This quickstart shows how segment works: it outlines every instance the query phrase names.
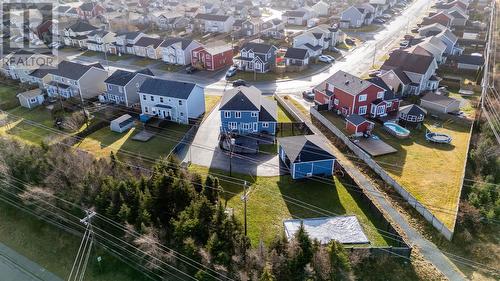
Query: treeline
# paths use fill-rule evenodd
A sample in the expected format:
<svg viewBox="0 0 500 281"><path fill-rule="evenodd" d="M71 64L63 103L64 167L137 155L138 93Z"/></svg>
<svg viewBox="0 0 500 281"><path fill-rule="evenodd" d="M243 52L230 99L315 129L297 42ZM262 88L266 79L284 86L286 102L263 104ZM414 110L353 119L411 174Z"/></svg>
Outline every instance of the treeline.
<svg viewBox="0 0 500 281"><path fill-rule="evenodd" d="M472 177L474 181L470 181L466 180L464 184L464 195L465 199L462 203L461 210L459 217L465 228L470 232L475 233L485 226L490 226L494 222L500 220L500 147L491 129L487 123L482 123L480 127L480 131L477 137L476 144L470 151L469 168L468 177Z"/></svg>
<svg viewBox="0 0 500 281"><path fill-rule="evenodd" d="M325 245L311 240L303 229L297 232L294 239L289 240L282 236L269 245L250 245L250 241L244 234L240 222L226 211L219 198L224 191L218 179L211 176L205 177L186 171L175 159L162 159L148 172L141 171L119 162L113 154L110 159L96 159L90 155L61 145L28 146L11 140L0 138L0 179L9 181L20 189L10 189L19 193L19 198L33 208L37 208L36 200L43 200L81 217L83 211L54 199L55 196L88 208L93 208L100 214L140 234L140 238L135 238L106 221L95 220L96 227L107 231L133 244L145 253L143 262L149 269L161 272L163 262L171 264L199 280L215 280L208 268L233 280L356 280L358 275L364 280L368 280L365 269L382 262L399 265L390 259L375 260L363 255L354 257L346 252L342 245L335 242ZM164 245L205 266L194 267L177 260L176 255L162 251L157 245Z"/></svg>

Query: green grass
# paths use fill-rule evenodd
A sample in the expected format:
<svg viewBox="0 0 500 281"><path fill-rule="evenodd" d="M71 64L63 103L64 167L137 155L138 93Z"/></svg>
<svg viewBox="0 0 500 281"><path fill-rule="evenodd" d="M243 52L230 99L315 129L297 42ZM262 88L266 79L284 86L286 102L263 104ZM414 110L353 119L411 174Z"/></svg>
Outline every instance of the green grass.
<svg viewBox="0 0 500 281"><path fill-rule="evenodd" d="M355 28L343 29L344 32L373 32L377 31L382 27L379 25L372 24L370 25L366 25L362 26L359 28Z"/></svg>
<svg viewBox="0 0 500 281"><path fill-rule="evenodd" d="M233 173L234 177L248 181L251 185L247 207L248 229L248 234L254 246L258 245L259 241L270 242L283 231L283 220L295 217L308 218L338 215L353 214L358 217L372 245L379 246L391 245L391 239L386 240L380 232L374 228L384 228L383 222L373 216L372 212L355 196L359 194L348 189L339 179L335 178L328 184L310 180L304 181L293 181L290 176L272 177L252 177L244 175L237 175ZM224 198L227 207L232 208L236 217L243 221L243 205L240 197L243 193L243 186L234 184L234 180L227 182L221 180L221 184L224 190L237 194L225 193ZM190 169L205 176L208 172L219 174L228 175L228 173L218 170L209 170L202 166L191 165ZM326 210L320 213L305 208L308 203ZM292 204L290 198L298 199L304 203Z"/></svg>
<svg viewBox="0 0 500 281"><path fill-rule="evenodd" d="M411 129L411 138L402 140L389 135L380 129L376 129L376 133L385 142L398 150L398 153L381 156L375 159L397 182L401 184L422 203L431 208L431 212L451 229L454 225L456 217L455 211L457 206L462 184L461 180L464 172L470 128L471 124L465 120L455 121L437 121L444 127L434 127L435 121L427 119L422 129ZM450 145L443 145L430 143L425 140L426 129L447 134L453 139ZM450 210L445 212L437 210L435 207Z"/></svg>
<svg viewBox="0 0 500 281"><path fill-rule="evenodd" d="M164 64L159 67L158 68L164 71L171 72L178 72L184 68L186 66L178 65L168 64Z"/></svg>
<svg viewBox="0 0 500 281"><path fill-rule="evenodd" d="M58 130L53 126L54 122L51 115L51 112L44 107L42 106L30 110L30 109L19 107L7 111L17 117L21 117L21 119L3 127L0 127L0 134L7 134L19 140L32 144L41 144L42 141L54 140L55 137L56 139L62 135L49 130ZM36 124L36 126L29 124L25 121L32 121L41 124Z"/></svg>
<svg viewBox="0 0 500 281"><path fill-rule="evenodd" d="M348 50L352 48L353 47L346 44L344 43L346 42L342 42L340 43L336 46L336 47L340 49Z"/></svg>
<svg viewBox="0 0 500 281"><path fill-rule="evenodd" d="M289 101L291 104L305 116L309 116L309 110L307 109L301 104L293 98L288 96L285 96L285 100Z"/></svg>
<svg viewBox="0 0 500 281"><path fill-rule="evenodd" d="M17 96L16 98L17 92L17 88L13 86L10 85L0 84L0 110L6 110L11 109L19 105L19 102Z"/></svg>
<svg viewBox="0 0 500 281"><path fill-rule="evenodd" d="M285 108L278 103L277 105L278 115L278 123L289 123L294 122L294 118L285 110ZM265 97L271 99L275 101L275 98L272 96Z"/></svg>
<svg viewBox="0 0 500 281"><path fill-rule="evenodd" d="M85 52L81 54L81 56L90 57L98 56L103 55L101 52L94 51L88 50L86 51Z"/></svg>
<svg viewBox="0 0 500 281"><path fill-rule="evenodd" d="M189 128L188 126L174 123L171 123L164 131L145 142L133 140L131 139L141 129L135 128L121 134L112 131L107 127L101 129L85 138L84 140L76 144L75 147L92 153L98 158L102 158L109 157L111 152L122 158L131 159L139 155L145 158L156 159L162 156L167 156Z"/></svg>
<svg viewBox="0 0 500 281"><path fill-rule="evenodd" d="M209 95L205 95L205 116L208 116L209 112L219 103L222 97L223 96Z"/></svg>
<svg viewBox="0 0 500 281"><path fill-rule="evenodd" d="M133 55L129 54L122 54L121 56L109 54L107 56L107 60L116 62L117 61L126 60L134 57Z"/></svg>
<svg viewBox="0 0 500 281"><path fill-rule="evenodd" d="M137 60L133 62L134 65L139 66L146 67L150 65L152 65L158 63L158 61L157 60L153 60L148 58L143 58L138 60Z"/></svg>
<svg viewBox="0 0 500 281"><path fill-rule="evenodd" d="M259 151L263 153L270 154L277 154L278 150L276 142L275 144L260 144L259 147Z"/></svg>
<svg viewBox="0 0 500 281"><path fill-rule="evenodd" d="M424 128L418 129L410 129L411 134L409 139L398 139L387 133L377 123L374 131L383 141L399 151L395 153L376 157L375 159L397 182L403 186L422 203L430 207L431 212L451 229L454 225L456 216L455 212L460 194L461 186L461 178L465 164L469 134L471 124L467 120L453 121L438 121L427 119L424 123ZM426 128L431 131L441 132L450 135L453 139L451 145L442 145L429 143L425 139ZM321 112L334 125L345 133L345 120L331 112ZM436 128L433 124L443 124L443 127ZM435 210L437 206L448 211Z"/></svg>
<svg viewBox="0 0 500 281"><path fill-rule="evenodd" d="M9 206L0 201L0 241L9 247L45 268L63 279L67 278L78 249L81 239L58 228L49 224L39 220L32 215ZM143 275L106 253L98 247L94 247L89 261L89 265L85 276L85 280L90 281L109 281L120 280L124 281L147 280ZM102 267L99 267L96 261L97 255L102 257Z"/></svg>

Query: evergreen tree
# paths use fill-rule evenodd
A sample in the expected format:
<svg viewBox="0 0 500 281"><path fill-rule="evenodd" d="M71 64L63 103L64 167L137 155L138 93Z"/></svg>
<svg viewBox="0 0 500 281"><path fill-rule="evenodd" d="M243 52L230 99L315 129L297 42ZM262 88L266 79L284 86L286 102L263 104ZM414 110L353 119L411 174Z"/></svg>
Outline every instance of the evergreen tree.
<svg viewBox="0 0 500 281"><path fill-rule="evenodd" d="M276 277L274 276L272 272L269 264L267 264L259 280L260 281L277 281Z"/></svg>

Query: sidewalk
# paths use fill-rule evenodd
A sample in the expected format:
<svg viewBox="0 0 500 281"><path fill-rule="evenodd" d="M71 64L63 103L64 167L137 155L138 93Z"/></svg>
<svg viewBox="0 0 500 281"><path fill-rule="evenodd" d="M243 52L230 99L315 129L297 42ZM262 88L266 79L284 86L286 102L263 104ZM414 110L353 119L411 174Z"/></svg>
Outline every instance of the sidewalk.
<svg viewBox="0 0 500 281"><path fill-rule="evenodd" d="M5 281L63 281L63 280L45 269L39 265L31 261L25 257L16 252L12 249L1 243L0 244L0 280Z"/></svg>

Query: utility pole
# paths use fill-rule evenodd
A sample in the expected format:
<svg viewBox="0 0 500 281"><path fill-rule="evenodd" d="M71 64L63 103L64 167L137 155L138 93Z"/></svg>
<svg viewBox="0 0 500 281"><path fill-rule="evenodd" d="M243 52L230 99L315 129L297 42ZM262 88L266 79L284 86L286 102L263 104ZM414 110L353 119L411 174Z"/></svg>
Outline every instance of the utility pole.
<svg viewBox="0 0 500 281"><path fill-rule="evenodd" d="M83 96L80 90L79 96L80 94L80 99L81 103L82 111L84 115L84 117L86 121L87 127L89 127L89 116L88 116L86 111L85 108Z"/></svg>
<svg viewBox="0 0 500 281"><path fill-rule="evenodd" d="M244 206L244 233L246 237L247 235L247 202L248 198L247 189L247 183L248 182L244 181L244 193L242 197L241 198L243 202Z"/></svg>
<svg viewBox="0 0 500 281"><path fill-rule="evenodd" d="M93 243L93 232L91 223L93 218L96 214L94 211L88 210L86 212L86 216L79 221L86 226L86 228L79 248L74 262L69 276L67 280L70 281L82 281L84 278L91 252Z"/></svg>

